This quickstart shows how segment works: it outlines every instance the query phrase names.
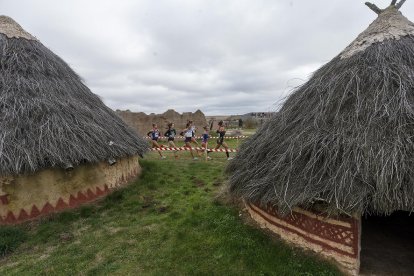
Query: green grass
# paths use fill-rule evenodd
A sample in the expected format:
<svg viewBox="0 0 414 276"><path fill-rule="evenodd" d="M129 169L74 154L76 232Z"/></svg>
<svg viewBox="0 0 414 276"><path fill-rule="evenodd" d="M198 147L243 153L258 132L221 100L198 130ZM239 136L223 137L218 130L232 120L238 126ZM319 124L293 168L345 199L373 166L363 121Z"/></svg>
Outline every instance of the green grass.
<svg viewBox="0 0 414 276"><path fill-rule="evenodd" d="M22 229L14 227L9 226L5 226L0 228L0 256L3 256L9 253L14 251L26 238L26 233Z"/></svg>
<svg viewBox="0 0 414 276"><path fill-rule="evenodd" d="M9 242L9 254L0 259L0 275L70 274L100 275L104 274L127 275L147 274L154 275L325 275L339 275L338 271L329 264L266 235L262 231L244 223L237 208L223 205L214 198L225 181L223 176L224 160L216 158L208 162L201 161L195 162L182 159L177 160L155 160L157 153L150 153L147 160L142 160L143 173L140 179L125 188L115 192L96 204L83 207L46 218L39 222L33 222L13 227L0 227L0 239L13 233ZM0 246L5 243L0 240Z"/></svg>

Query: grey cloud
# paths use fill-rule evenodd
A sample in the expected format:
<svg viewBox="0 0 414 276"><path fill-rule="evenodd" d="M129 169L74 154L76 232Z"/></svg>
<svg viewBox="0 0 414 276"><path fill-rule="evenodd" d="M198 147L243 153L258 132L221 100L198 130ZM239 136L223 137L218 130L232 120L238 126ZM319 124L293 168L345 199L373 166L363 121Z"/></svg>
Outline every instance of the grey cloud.
<svg viewBox="0 0 414 276"><path fill-rule="evenodd" d="M45 0L32 1L26 0L0 0L3 13L12 17L68 63L84 80L86 84L112 108L146 112L162 112L171 107L181 112L200 109L208 114L235 114L253 111L267 111L276 109L292 89L306 80L312 72L338 54L375 18L375 14L358 1L333 0L328 2L321 0L310 1L230 0L225 2L216 0L161 0L157 1L143 0L125 0L116 2L108 0L63 0L59 1ZM414 21L413 3L407 1L401 12ZM374 1L383 8L389 4L389 0Z"/></svg>

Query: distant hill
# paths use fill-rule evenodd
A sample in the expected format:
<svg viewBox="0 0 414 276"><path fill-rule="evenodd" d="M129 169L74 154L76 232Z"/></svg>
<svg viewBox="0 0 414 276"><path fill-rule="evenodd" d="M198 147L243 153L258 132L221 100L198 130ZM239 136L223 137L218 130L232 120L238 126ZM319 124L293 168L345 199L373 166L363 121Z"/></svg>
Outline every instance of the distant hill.
<svg viewBox="0 0 414 276"><path fill-rule="evenodd" d="M174 122L176 130L181 130L185 128L185 126L188 120L192 120L200 133L202 132L202 127L207 125L206 117L202 111L198 110L194 113L190 112L185 112L181 114L172 109L170 109L163 113L159 114L152 113L148 115L142 112L137 112L125 111L117 110L116 112L126 123L137 131L141 135L146 135L147 132L152 129L152 124L156 123L161 131L166 130L167 124L170 122Z"/></svg>

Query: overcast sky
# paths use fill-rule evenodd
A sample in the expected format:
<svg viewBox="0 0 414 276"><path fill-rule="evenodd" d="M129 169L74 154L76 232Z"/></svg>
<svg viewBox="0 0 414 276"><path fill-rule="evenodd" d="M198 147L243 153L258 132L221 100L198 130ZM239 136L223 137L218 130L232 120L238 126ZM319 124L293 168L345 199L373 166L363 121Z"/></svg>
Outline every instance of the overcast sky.
<svg viewBox="0 0 414 276"><path fill-rule="evenodd" d="M307 79L311 73L338 54L377 17L362 1L327 0L248 0L93 0L0 0L1 13L15 19L19 24L67 62L84 80L88 87L113 109L160 113L172 108L180 112L200 109L208 115L241 114L253 111L274 111L292 89ZM414 1L407 1L401 10L410 20L414 20ZM373 1L381 8L385 8L392 0Z"/></svg>

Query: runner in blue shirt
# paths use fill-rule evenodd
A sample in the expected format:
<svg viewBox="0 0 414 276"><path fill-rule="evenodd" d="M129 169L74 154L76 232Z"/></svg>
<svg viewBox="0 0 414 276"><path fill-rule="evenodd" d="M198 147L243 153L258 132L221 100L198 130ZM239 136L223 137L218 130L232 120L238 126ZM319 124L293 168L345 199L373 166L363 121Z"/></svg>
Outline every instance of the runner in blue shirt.
<svg viewBox="0 0 414 276"><path fill-rule="evenodd" d="M153 129L146 134L151 138L152 148L162 148L162 146L158 144L158 140L160 136L160 132L157 127L157 124L154 123L153 125L152 123ZM158 149L159 156L160 154L161 159L165 159L166 157L162 155L161 151L159 150Z"/></svg>
<svg viewBox="0 0 414 276"><path fill-rule="evenodd" d="M207 150L207 145L209 137L209 130L207 126L205 126L204 128L203 126L204 132L202 136L202 141L201 146L205 149L203 150ZM211 159L210 155L209 157L208 155L207 158L207 159ZM209 153L211 153L207 151L207 156Z"/></svg>

